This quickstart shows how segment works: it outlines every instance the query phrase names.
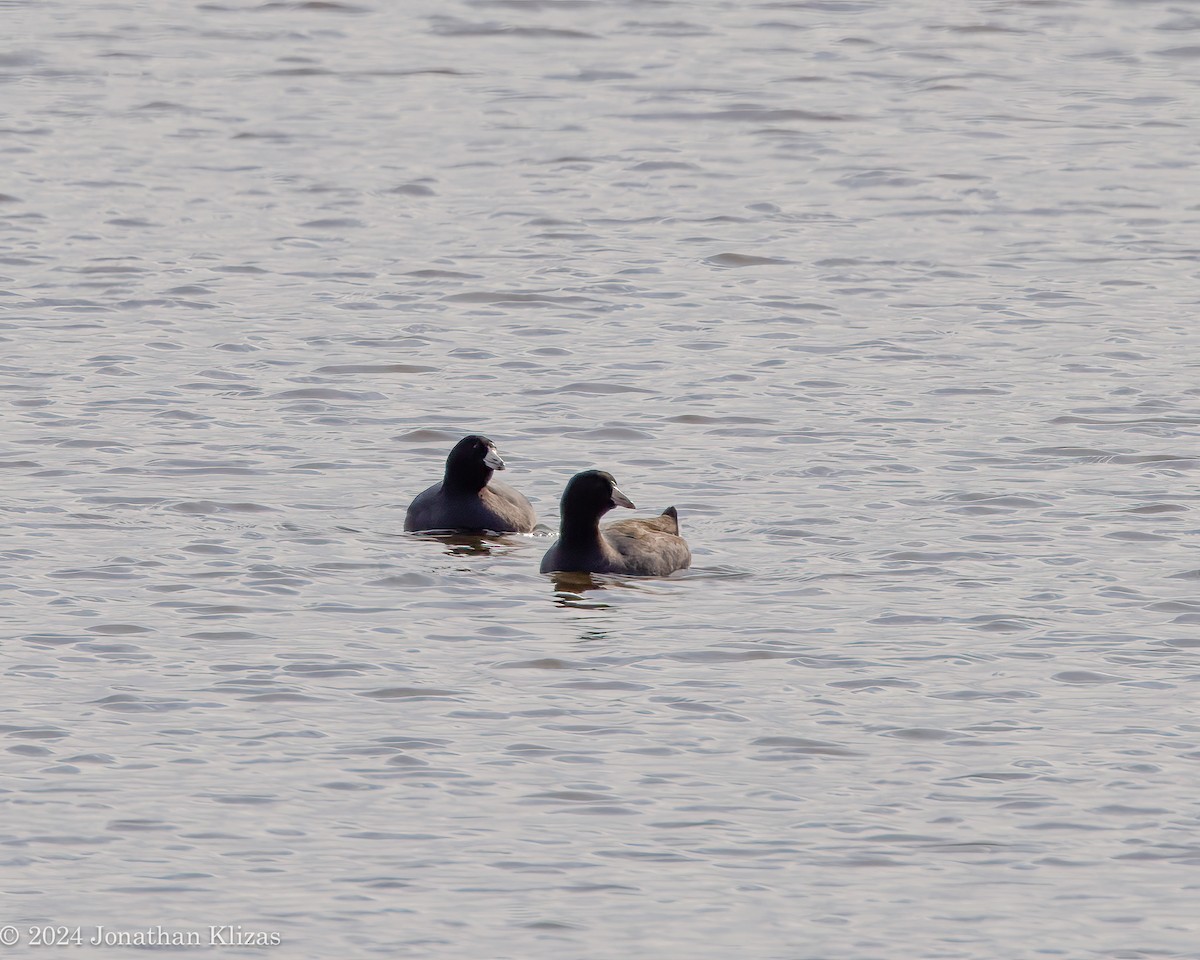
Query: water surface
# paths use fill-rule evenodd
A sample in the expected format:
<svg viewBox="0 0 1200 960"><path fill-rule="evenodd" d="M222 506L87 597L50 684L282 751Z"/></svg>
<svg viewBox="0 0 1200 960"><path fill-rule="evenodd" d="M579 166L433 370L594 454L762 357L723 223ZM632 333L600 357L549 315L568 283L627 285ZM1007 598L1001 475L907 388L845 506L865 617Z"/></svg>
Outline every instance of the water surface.
<svg viewBox="0 0 1200 960"><path fill-rule="evenodd" d="M3 924L278 930L283 946L193 949L214 956L489 958L1180 958L1197 956L1198 547L1197 103L1200 15L1181 3L586 2L14 2L0 51L0 314L3 740ZM556 582L537 573L567 477L592 465L611 471L645 513L676 504L696 562L670 581ZM401 534L405 504L438 476L451 444L477 430L493 438L545 523L538 535L446 540Z"/></svg>

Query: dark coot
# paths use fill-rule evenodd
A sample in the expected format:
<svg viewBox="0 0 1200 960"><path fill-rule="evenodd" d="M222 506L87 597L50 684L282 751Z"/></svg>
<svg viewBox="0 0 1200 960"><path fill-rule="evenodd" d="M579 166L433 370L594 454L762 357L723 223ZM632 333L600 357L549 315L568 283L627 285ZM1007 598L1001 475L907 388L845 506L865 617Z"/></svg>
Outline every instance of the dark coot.
<svg viewBox="0 0 1200 960"><path fill-rule="evenodd" d="M634 504L617 488L614 478L605 471L589 470L576 475L568 482L561 501L560 538L545 555L541 564L541 572L583 572L643 576L664 576L690 565L691 557L687 544L679 534L677 510L671 506L658 517L617 522L600 528L599 519L615 506L633 508Z"/></svg>
<svg viewBox="0 0 1200 960"><path fill-rule="evenodd" d="M449 454L443 479L418 495L408 507L404 527L406 531L465 531L530 532L537 523L535 511L526 497L511 487L493 478L493 471L506 469L494 443L486 437L470 435L458 442Z"/></svg>

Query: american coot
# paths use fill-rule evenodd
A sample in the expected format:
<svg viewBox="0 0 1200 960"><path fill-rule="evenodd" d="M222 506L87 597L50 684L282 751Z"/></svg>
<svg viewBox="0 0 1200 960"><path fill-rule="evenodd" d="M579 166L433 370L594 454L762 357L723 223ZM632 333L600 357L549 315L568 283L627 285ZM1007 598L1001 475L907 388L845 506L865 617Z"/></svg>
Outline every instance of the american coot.
<svg viewBox="0 0 1200 960"><path fill-rule="evenodd" d="M541 564L541 572L582 572L647 576L665 576L676 570L689 567L691 559L689 548L679 533L677 510L671 506L658 517L623 521L599 527L599 518L616 506L634 508L634 504L617 488L614 478L604 471L590 470L575 475L567 484L561 503L560 538L545 555Z"/></svg>
<svg viewBox="0 0 1200 960"><path fill-rule="evenodd" d="M538 523L534 509L525 497L508 485L493 479L493 471L506 469L494 443L486 437L471 435L459 440L448 456L443 480L426 489L413 500L407 511L404 527L405 531L426 531L441 530L464 531L528 532Z"/></svg>

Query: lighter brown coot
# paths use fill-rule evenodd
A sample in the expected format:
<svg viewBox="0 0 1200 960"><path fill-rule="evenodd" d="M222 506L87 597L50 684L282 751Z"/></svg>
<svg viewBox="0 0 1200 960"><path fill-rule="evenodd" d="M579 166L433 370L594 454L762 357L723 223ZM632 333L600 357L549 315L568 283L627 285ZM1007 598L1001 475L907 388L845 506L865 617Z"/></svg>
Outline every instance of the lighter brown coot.
<svg viewBox="0 0 1200 960"><path fill-rule="evenodd" d="M471 434L459 441L449 454L443 479L418 495L408 507L404 527L406 531L465 531L530 532L537 523L535 511L528 500L515 489L493 478L493 471L507 469L494 444L486 437Z"/></svg>
<svg viewBox="0 0 1200 960"><path fill-rule="evenodd" d="M614 478L604 471L589 470L576 475L568 482L561 501L560 538L545 555L541 564L541 572L582 572L642 576L665 576L676 570L687 568L691 561L689 548L679 533L677 510L671 506L658 517L617 522L600 528L599 519L615 506L634 508L634 504L617 487Z"/></svg>

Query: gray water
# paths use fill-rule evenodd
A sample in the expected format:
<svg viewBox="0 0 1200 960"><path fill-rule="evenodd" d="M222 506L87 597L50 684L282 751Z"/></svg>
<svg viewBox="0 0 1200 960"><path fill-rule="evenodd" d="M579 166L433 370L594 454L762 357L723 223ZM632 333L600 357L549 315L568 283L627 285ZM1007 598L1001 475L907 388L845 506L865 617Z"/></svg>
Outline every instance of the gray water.
<svg viewBox="0 0 1200 960"><path fill-rule="evenodd" d="M129 947L31 947L30 926L200 931L217 924L278 933L279 947L202 945L187 956L539 958L1176 958L1200 956L1198 428L1200 424L1200 6L1186 2L732 2L624 0L245 2L0 2L0 372L2 379L0 914L29 956L132 955ZM611 471L645 514L677 504L695 567L669 580L557 583L537 573L566 478L591 465ZM492 436L544 523L536 535L448 541L402 534L404 509L467 431Z"/></svg>

